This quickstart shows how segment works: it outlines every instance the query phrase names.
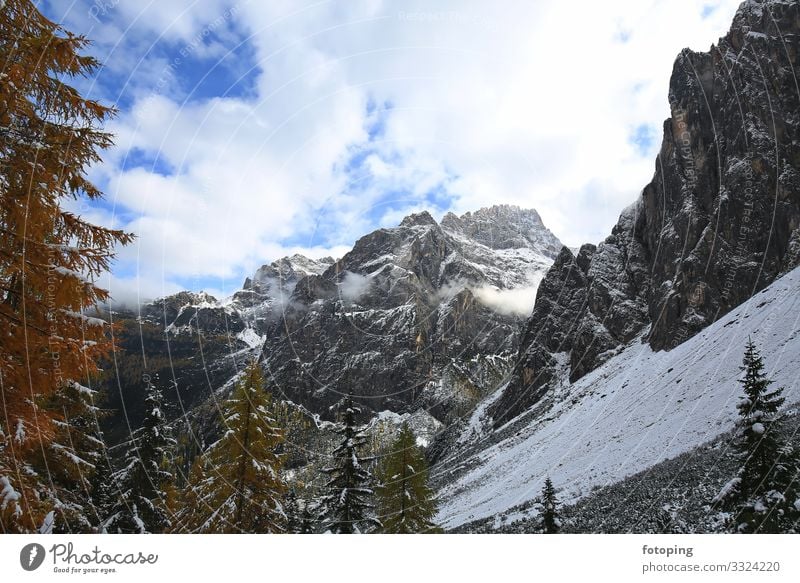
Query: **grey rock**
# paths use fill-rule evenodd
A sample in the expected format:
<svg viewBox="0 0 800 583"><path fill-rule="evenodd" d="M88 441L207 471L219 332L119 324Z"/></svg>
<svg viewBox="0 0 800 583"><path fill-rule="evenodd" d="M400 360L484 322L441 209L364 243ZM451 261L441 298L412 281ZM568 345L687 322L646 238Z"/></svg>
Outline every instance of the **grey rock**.
<svg viewBox="0 0 800 583"><path fill-rule="evenodd" d="M740 6L729 33L705 54L684 49L675 61L668 92L672 115L663 124L663 140L652 181L645 187L637 201L622 213L611 235L596 248L582 246L577 259L563 251L539 288L535 309L527 325L509 388L491 410L496 426L506 422L542 398L556 369L551 354L567 351L573 381L600 365L619 347L641 335L656 350L667 350L680 344L798 264L800 252L800 96L796 85L800 74L797 57L800 35L800 2L780 0L749 0Z"/></svg>

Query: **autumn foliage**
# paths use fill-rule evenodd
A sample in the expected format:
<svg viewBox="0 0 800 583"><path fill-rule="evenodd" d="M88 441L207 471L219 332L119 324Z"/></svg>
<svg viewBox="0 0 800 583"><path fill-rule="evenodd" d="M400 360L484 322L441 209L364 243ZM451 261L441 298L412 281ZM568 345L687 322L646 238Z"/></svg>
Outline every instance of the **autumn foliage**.
<svg viewBox="0 0 800 583"><path fill-rule="evenodd" d="M93 309L109 295L93 281L110 267L115 243L127 244L132 235L94 225L67 209L71 200L100 198L103 194L86 178L87 167L100 160L100 152L112 144L111 136L101 128L114 110L84 97L68 82L93 74L99 62L81 53L89 42L44 17L29 0L6 0L0 14L0 241L0 479L0 532L29 531L39 528L46 512L51 480L31 464L32 455L51 447L64 413L49 407L58 391L75 383L88 386L100 358L111 349L105 324L93 316Z"/></svg>

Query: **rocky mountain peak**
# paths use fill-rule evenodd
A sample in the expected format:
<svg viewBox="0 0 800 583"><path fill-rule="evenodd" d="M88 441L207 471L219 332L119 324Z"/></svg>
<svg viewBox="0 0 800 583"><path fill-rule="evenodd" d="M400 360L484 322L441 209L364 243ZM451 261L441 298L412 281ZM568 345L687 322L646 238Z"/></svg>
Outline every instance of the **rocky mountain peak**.
<svg viewBox="0 0 800 583"><path fill-rule="evenodd" d="M468 212L458 217L452 213L445 215L441 224L444 229L461 234L493 249L507 249L531 247L554 259L561 247L561 243L543 223L539 214L535 209L523 209L517 206L505 204L482 208L473 212Z"/></svg>
<svg viewBox="0 0 800 583"><path fill-rule="evenodd" d="M290 399L325 417L342 393L352 388L374 413L385 409L400 412L422 406L430 407L440 421L465 410L510 368L522 319L530 313L536 286L562 245L544 226L537 212L501 205L458 216L447 215L440 226L427 211L409 215L397 227L379 229L358 239L352 250L322 273L301 278L279 319L265 330L264 358L271 375Z"/></svg>
<svg viewBox="0 0 800 583"><path fill-rule="evenodd" d="M638 201L623 211L611 235L596 248L583 246L574 261L559 259L542 282L510 385L491 410L496 424L502 424L538 401L558 373L559 362L569 361L569 378L573 382L602 363L620 347L641 335L656 350L671 349L687 340L800 262L800 101L795 80L800 76L797 50L788 48L787 40L800 37L800 3L780 0L751 0L741 5L729 33L706 53L683 50L675 61L669 88L671 115L663 124L663 139L653 179L643 190ZM565 358L553 359L553 353L563 353Z"/></svg>
<svg viewBox="0 0 800 583"><path fill-rule="evenodd" d="M244 289L250 289L254 284L269 285L275 281L294 283L304 276L321 274L334 263L334 259L330 257L315 260L300 254L295 254L288 257L284 257L262 266L257 270L252 278L248 278L243 286Z"/></svg>
<svg viewBox="0 0 800 583"><path fill-rule="evenodd" d="M428 211L423 211L417 213L413 213L405 217L400 223L400 227L432 226L436 226L438 224Z"/></svg>

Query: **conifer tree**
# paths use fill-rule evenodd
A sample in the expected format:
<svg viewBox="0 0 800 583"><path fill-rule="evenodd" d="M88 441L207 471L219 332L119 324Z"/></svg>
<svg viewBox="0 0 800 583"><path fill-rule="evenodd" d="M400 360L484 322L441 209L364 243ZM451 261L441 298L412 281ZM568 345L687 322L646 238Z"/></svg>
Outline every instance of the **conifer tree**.
<svg viewBox="0 0 800 583"><path fill-rule="evenodd" d="M185 531L223 533L280 533L286 531L286 517L282 502L286 488L281 473L283 457L279 450L284 440L284 432L276 420L270 395L267 391L259 364L255 360L247 366L241 379L223 408L223 436L203 455L204 461L194 466L189 485L194 506L187 518Z"/></svg>
<svg viewBox="0 0 800 583"><path fill-rule="evenodd" d="M556 492L551 479L547 476L541 495L541 501L542 511L540 521L540 528L542 533L549 534L554 534L558 533L561 527L561 522L558 510L558 502L556 496Z"/></svg>
<svg viewBox="0 0 800 583"><path fill-rule="evenodd" d="M170 528L170 519L166 507L167 496L164 488L165 484L173 480L172 472L167 467L168 451L175 443L167 426L162 407L163 398L161 391L149 380L146 387L145 406L145 416L141 428L135 431L126 451L124 467L113 475L113 486L116 496L112 513L104 527L108 533L158 533Z"/></svg>
<svg viewBox="0 0 800 583"><path fill-rule="evenodd" d="M174 519L169 532L176 533L190 533L197 532L199 528L207 519L207 508L201 499L202 491L208 478L206 470L207 460L202 453L195 457L188 475L185 487L180 491L179 506L175 512Z"/></svg>
<svg viewBox="0 0 800 583"><path fill-rule="evenodd" d="M340 437L340 443L332 452L331 465L322 471L329 477L325 487L325 493L320 502L322 511L321 520L323 531L338 534L366 533L382 526L374 516L372 477L366 465L370 460L361 458L360 453L365 446L367 440L363 426L357 425L356 420L360 410L349 395L343 400L341 421L335 431Z"/></svg>
<svg viewBox="0 0 800 583"><path fill-rule="evenodd" d="M53 508L52 532L71 533L91 532L94 528L93 520L94 508L92 486L94 475L106 452L97 420L103 413L94 403L96 391L75 382L60 387L45 406L58 413L60 419L54 420L54 440L35 453L33 465L40 474L49 476L49 483L45 491L48 505Z"/></svg>
<svg viewBox="0 0 800 583"><path fill-rule="evenodd" d="M109 519L113 513L117 494L114 489L114 471L109 453L104 443L102 448L91 479L91 507L89 518L92 524L92 532L101 533L106 533ZM104 441L101 433L100 440Z"/></svg>
<svg viewBox="0 0 800 583"><path fill-rule="evenodd" d="M290 488L285 497L284 505L286 517L286 533L291 534L299 534L302 530L302 517L300 503L295 492L294 488Z"/></svg>
<svg viewBox="0 0 800 583"><path fill-rule="evenodd" d="M714 500L732 510L730 528L732 532L773 533L796 531L800 510L800 499L798 493L798 468L796 451L787 443L779 409L785 400L782 396L783 389L768 390L773 382L765 375L763 359L752 341L748 341L743 359L743 378L739 380L744 394L737 406L739 417L732 445L741 465L737 476L726 485Z"/></svg>
<svg viewBox="0 0 800 583"><path fill-rule="evenodd" d="M312 510L312 503L308 500L304 500L302 505L300 534L315 534L315 514Z"/></svg>
<svg viewBox="0 0 800 583"><path fill-rule="evenodd" d="M31 455L54 439L60 414L43 406L58 390L72 382L84 382L97 372L97 363L112 347L103 321L90 316L97 304L108 297L107 291L95 285L96 277L110 268L115 243L128 244L132 235L94 225L69 210L68 201L80 198L99 199L103 194L86 178L86 170L113 141L101 128L114 111L82 96L70 83L75 78L92 76L99 64L94 58L81 54L88 41L44 17L31 0L5 0L0 11L0 331L0 489L0 532L31 532L39 529L45 516L53 510L47 477L33 468Z"/></svg>
<svg viewBox="0 0 800 583"><path fill-rule="evenodd" d="M403 423L397 437L381 460L376 475L379 485L376 491L379 511L378 515L383 526L380 532L401 534L414 533L429 533L439 531L433 521L436 511L434 495L428 484L428 468L423 452L417 447L415 437L407 423Z"/></svg>

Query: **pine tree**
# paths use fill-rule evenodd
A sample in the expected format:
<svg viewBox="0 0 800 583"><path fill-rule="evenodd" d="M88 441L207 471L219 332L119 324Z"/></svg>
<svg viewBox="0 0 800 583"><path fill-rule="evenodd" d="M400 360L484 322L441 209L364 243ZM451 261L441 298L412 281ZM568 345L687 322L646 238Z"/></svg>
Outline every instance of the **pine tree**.
<svg viewBox="0 0 800 583"><path fill-rule="evenodd" d="M299 502L294 488L290 488L286 495L284 505L286 517L286 533L291 534L299 534L302 530L302 516Z"/></svg>
<svg viewBox="0 0 800 583"><path fill-rule="evenodd" d="M99 153L112 144L111 136L100 128L114 110L81 96L69 83L72 79L92 76L99 64L94 58L80 54L89 42L44 17L31 0L4 0L0 18L0 330L0 408L0 532L29 532L38 530L45 516L52 511L47 477L33 469L31 454L54 439L59 413L44 408L44 402L71 382L84 382L97 372L97 363L112 348L103 321L86 315L109 295L93 281L109 269L115 243L128 244L132 235L93 225L67 209L66 202L83 197L95 200L103 195L85 176L88 166L100 160Z"/></svg>
<svg viewBox="0 0 800 583"><path fill-rule="evenodd" d="M286 488L281 475L283 456L279 452L284 440L284 432L276 421L270 394L265 389L263 376L259 364L253 360L246 368L242 378L223 407L224 435L203 455L203 461L195 465L188 487L194 508L185 513L184 532L245 533L279 533L286 531L286 517L282 502Z"/></svg>
<svg viewBox="0 0 800 583"><path fill-rule="evenodd" d="M99 533L106 533L109 519L114 512L115 501L117 497L114 487L114 471L109 453L104 443L91 480L91 508L89 514L89 518L92 524L92 532ZM104 441L101 434L100 440Z"/></svg>
<svg viewBox="0 0 800 583"><path fill-rule="evenodd" d="M302 505L300 534L313 534L316 532L315 527L316 522L315 518L315 514L312 509L312 503L308 500L304 500Z"/></svg>
<svg viewBox="0 0 800 583"><path fill-rule="evenodd" d="M540 519L540 531L546 534L554 534L558 533L561 527L561 522L558 510L558 502L556 496L556 492L551 479L547 477L542 491L541 498L542 513Z"/></svg>
<svg viewBox="0 0 800 583"><path fill-rule="evenodd" d="M98 423L99 419L104 413L93 403L97 392L78 383L72 382L60 388L49 400L46 407L57 412L60 418L54 422L54 439L45 447L40 449L34 456L33 467L40 473L49 477L49 483L46 489L47 502L53 509L53 532L71 533L92 532L95 526L92 521L93 516L92 484L95 472L103 460L105 449Z"/></svg>
<svg viewBox="0 0 800 583"><path fill-rule="evenodd" d="M763 359L752 342L748 340L741 369L744 374L740 381L744 394L737 406L739 417L732 445L741 465L737 476L727 484L714 501L732 509L730 528L734 532L769 533L791 532L797 529L797 522L800 517L800 500L798 493L798 469L796 452L785 440L785 434L779 410L785 400L782 396L783 389L767 390L773 382L765 375Z"/></svg>
<svg viewBox="0 0 800 583"><path fill-rule="evenodd" d="M360 453L367 441L363 427L356 424L356 418L360 411L349 395L344 400L341 408L343 413L341 422L334 432L342 438L339 444L332 452L332 465L322 470L329 478L325 486L326 492L319 503L322 509L321 522L324 530L336 534L365 533L382 526L372 515L374 508L372 501L374 494L372 487L372 477L365 464L370 461L361 458Z"/></svg>
<svg viewBox="0 0 800 583"><path fill-rule="evenodd" d="M173 474L167 469L168 451L176 442L171 436L164 416L162 392L152 383L148 381L145 399L145 416L141 428L135 431L128 445L123 468L116 472L113 477L113 485L116 495L112 513L104 527L108 533L159 533L170 527L170 520L165 504L167 498L164 485L173 480Z"/></svg>
<svg viewBox="0 0 800 583"><path fill-rule="evenodd" d="M436 511L436 507L433 493L428 484L428 467L423 453L416 445L416 438L407 423L403 423L396 439L391 445L388 452L383 456L376 472L377 479L380 484L376 490L380 520L383 526L381 532L402 534L435 532L439 530L433 522Z"/></svg>

